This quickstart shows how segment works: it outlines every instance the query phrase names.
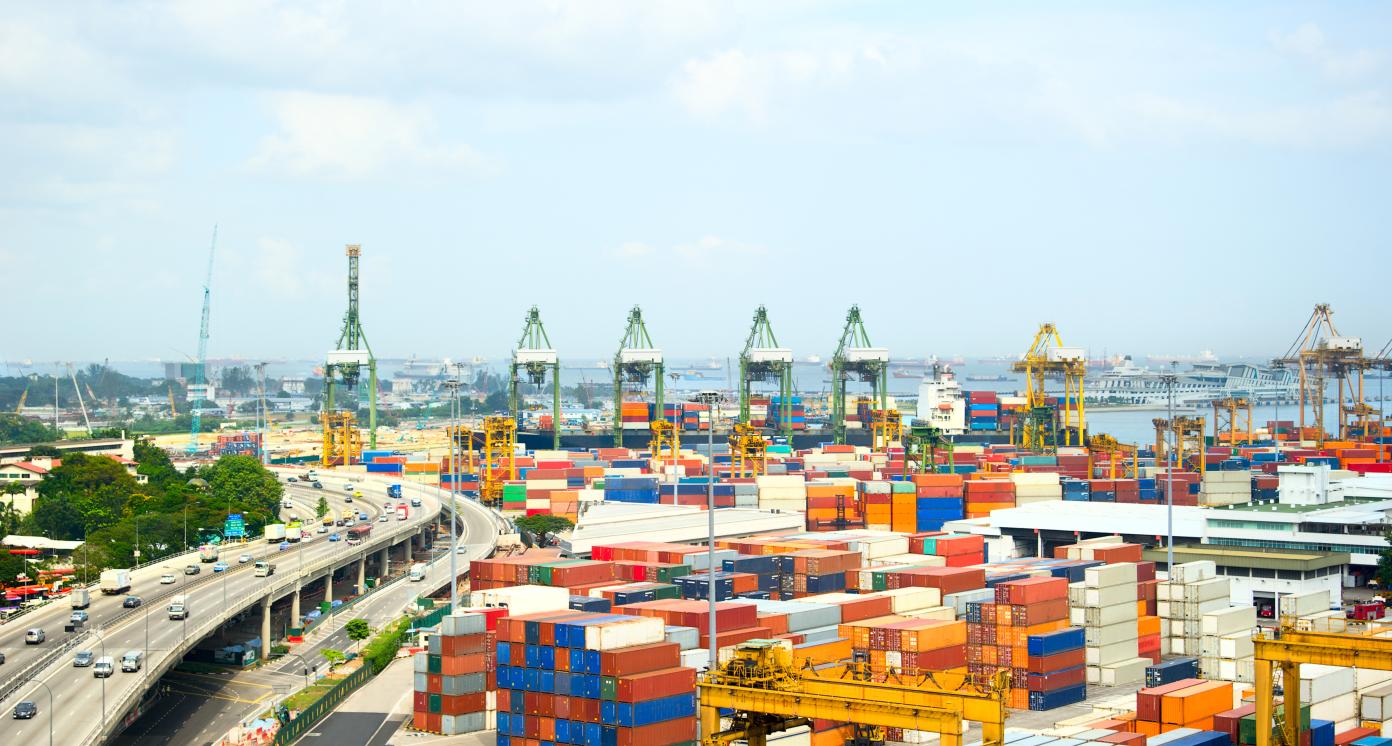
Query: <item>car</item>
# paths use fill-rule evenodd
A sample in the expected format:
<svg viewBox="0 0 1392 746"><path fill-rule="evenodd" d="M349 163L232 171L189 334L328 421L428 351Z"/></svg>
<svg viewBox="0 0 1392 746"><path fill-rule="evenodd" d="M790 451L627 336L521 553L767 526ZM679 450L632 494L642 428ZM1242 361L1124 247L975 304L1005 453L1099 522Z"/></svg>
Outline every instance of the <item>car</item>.
<svg viewBox="0 0 1392 746"><path fill-rule="evenodd" d="M329 541L334 542L340 541L340 534L336 533L332 533L328 538Z"/></svg>
<svg viewBox="0 0 1392 746"><path fill-rule="evenodd" d="M349 495L345 496L345 503L349 503L349 504L353 503L353 497L352 495Z"/></svg>
<svg viewBox="0 0 1392 746"><path fill-rule="evenodd" d="M378 522L386 522L390 519L388 517L385 513L378 517Z"/></svg>
<svg viewBox="0 0 1392 746"><path fill-rule="evenodd" d="M127 595L123 601L122 608L135 608L141 606L142 602L141 596L133 595Z"/></svg>
<svg viewBox="0 0 1392 746"><path fill-rule="evenodd" d="M86 623L89 618L88 612L84 610L73 610L70 615L70 623L75 624L79 624Z"/></svg>
<svg viewBox="0 0 1392 746"><path fill-rule="evenodd" d="M321 534L328 533L328 527L321 525L316 529L316 533Z"/></svg>
<svg viewBox="0 0 1392 746"><path fill-rule="evenodd" d="M283 541L278 544L278 551L286 551L289 547L289 542Z"/></svg>
<svg viewBox="0 0 1392 746"><path fill-rule="evenodd" d="M34 702L26 700L18 703L13 710L13 719L33 719L37 714L38 710Z"/></svg>
<svg viewBox="0 0 1392 746"><path fill-rule="evenodd" d="M345 526L344 525L344 521L341 519L336 519L334 522L334 526L339 527Z"/></svg>
<svg viewBox="0 0 1392 746"><path fill-rule="evenodd" d="M198 564L188 564L184 569L184 574L188 576L198 575L202 571Z"/></svg>
<svg viewBox="0 0 1392 746"><path fill-rule="evenodd" d="M243 553L238 556L238 564L244 564L252 561L252 555L248 553Z"/></svg>
<svg viewBox="0 0 1392 746"><path fill-rule="evenodd" d="M160 584L173 584L177 582L176 576L171 572L166 572L161 575Z"/></svg>
<svg viewBox="0 0 1392 746"><path fill-rule="evenodd" d="M4 664L5 662L5 656L3 652L0 652L0 664Z"/></svg>
<svg viewBox="0 0 1392 746"><path fill-rule="evenodd" d="M43 629L39 628L31 628L25 632L25 644L42 644L46 639L46 635Z"/></svg>
<svg viewBox="0 0 1392 746"><path fill-rule="evenodd" d="M220 573L226 571L228 568L228 564L225 562L218 562L213 565L212 570L216 573Z"/></svg>
<svg viewBox="0 0 1392 746"><path fill-rule="evenodd" d="M76 653L73 660L73 667L89 667L95 662L95 655L90 651L81 651Z"/></svg>
<svg viewBox="0 0 1392 746"><path fill-rule="evenodd" d="M298 478L294 476L289 476L286 481L289 483L296 483L298 482Z"/></svg>
<svg viewBox="0 0 1392 746"><path fill-rule="evenodd" d="M316 489L321 489L323 488L323 484L319 481L315 481L312 483L312 487Z"/></svg>

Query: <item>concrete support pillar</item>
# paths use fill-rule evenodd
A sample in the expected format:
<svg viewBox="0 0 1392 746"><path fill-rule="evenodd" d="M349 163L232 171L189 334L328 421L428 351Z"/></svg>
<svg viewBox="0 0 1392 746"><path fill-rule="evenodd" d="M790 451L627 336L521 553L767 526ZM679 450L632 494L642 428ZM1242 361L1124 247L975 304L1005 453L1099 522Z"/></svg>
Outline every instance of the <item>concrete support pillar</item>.
<svg viewBox="0 0 1392 746"><path fill-rule="evenodd" d="M325 577L325 601L332 602L333 598L333 569L330 568Z"/></svg>
<svg viewBox="0 0 1392 746"><path fill-rule="evenodd" d="M291 626L297 628L302 626L301 593L301 586L297 585L293 592L292 598L291 615Z"/></svg>
<svg viewBox="0 0 1392 746"><path fill-rule="evenodd" d="M357 593L360 595L366 593L367 589L365 584L366 578L366 557L365 555L358 561Z"/></svg>
<svg viewBox="0 0 1392 746"><path fill-rule="evenodd" d="M263 657L268 655L272 646L271 629L271 616L272 600L269 594L261 599L261 610L262 614L261 623L261 631L262 649L261 653Z"/></svg>
<svg viewBox="0 0 1392 746"><path fill-rule="evenodd" d="M390 547L383 547L380 552L380 557L381 577L386 578L390 573Z"/></svg>
<svg viewBox="0 0 1392 746"><path fill-rule="evenodd" d="M411 538L404 542L403 542L405 562L409 564L413 561L412 550L413 538Z"/></svg>

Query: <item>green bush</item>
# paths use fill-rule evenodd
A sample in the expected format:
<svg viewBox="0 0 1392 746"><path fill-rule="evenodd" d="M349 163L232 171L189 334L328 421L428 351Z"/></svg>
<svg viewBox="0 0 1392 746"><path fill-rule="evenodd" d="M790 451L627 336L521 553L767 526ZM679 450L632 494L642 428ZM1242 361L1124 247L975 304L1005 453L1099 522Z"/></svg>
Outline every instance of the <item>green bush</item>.
<svg viewBox="0 0 1392 746"><path fill-rule="evenodd" d="M379 672L388 665L395 656L409 632L410 617L402 617L396 621L385 625L382 629L362 650L361 657L366 664L370 664L375 672Z"/></svg>

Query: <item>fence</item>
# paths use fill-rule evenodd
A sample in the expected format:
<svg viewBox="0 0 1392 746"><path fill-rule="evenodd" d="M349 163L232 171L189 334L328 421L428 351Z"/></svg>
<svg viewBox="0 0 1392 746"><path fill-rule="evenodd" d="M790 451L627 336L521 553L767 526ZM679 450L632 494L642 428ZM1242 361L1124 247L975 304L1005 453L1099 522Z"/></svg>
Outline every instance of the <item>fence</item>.
<svg viewBox="0 0 1392 746"><path fill-rule="evenodd" d="M362 667L339 682L322 697L300 713L298 717L281 726L271 743L275 746L282 746L292 743L309 730L325 715L332 710L350 694L371 678L375 673L370 663L364 661Z"/></svg>

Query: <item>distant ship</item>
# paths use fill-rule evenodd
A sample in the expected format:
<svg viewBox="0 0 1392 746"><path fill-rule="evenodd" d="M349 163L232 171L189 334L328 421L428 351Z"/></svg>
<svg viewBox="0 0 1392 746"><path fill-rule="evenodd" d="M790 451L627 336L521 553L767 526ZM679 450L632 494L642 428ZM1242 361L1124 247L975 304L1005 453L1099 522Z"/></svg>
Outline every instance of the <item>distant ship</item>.
<svg viewBox="0 0 1392 746"><path fill-rule="evenodd" d="M1297 401L1299 394L1297 377L1292 371L1250 364L1224 364L1216 362L1205 362L1192 365L1190 370L1177 373L1172 387L1166 385L1167 370L1154 370L1136 366L1128 356L1116 367L1089 381L1084 397L1085 403L1154 407L1166 407L1172 390L1175 406L1205 406L1218 399L1237 397L1247 398L1254 403Z"/></svg>
<svg viewBox="0 0 1392 746"><path fill-rule="evenodd" d="M1005 375L970 375L965 377L965 380L971 382L1007 382L1015 380L1013 377Z"/></svg>
<svg viewBox="0 0 1392 746"><path fill-rule="evenodd" d="M1172 363L1189 364L1212 363L1217 363L1218 359L1214 353L1210 350L1202 350L1196 355L1179 355L1175 356L1155 355L1147 356L1146 361L1153 364L1157 364L1166 365Z"/></svg>

